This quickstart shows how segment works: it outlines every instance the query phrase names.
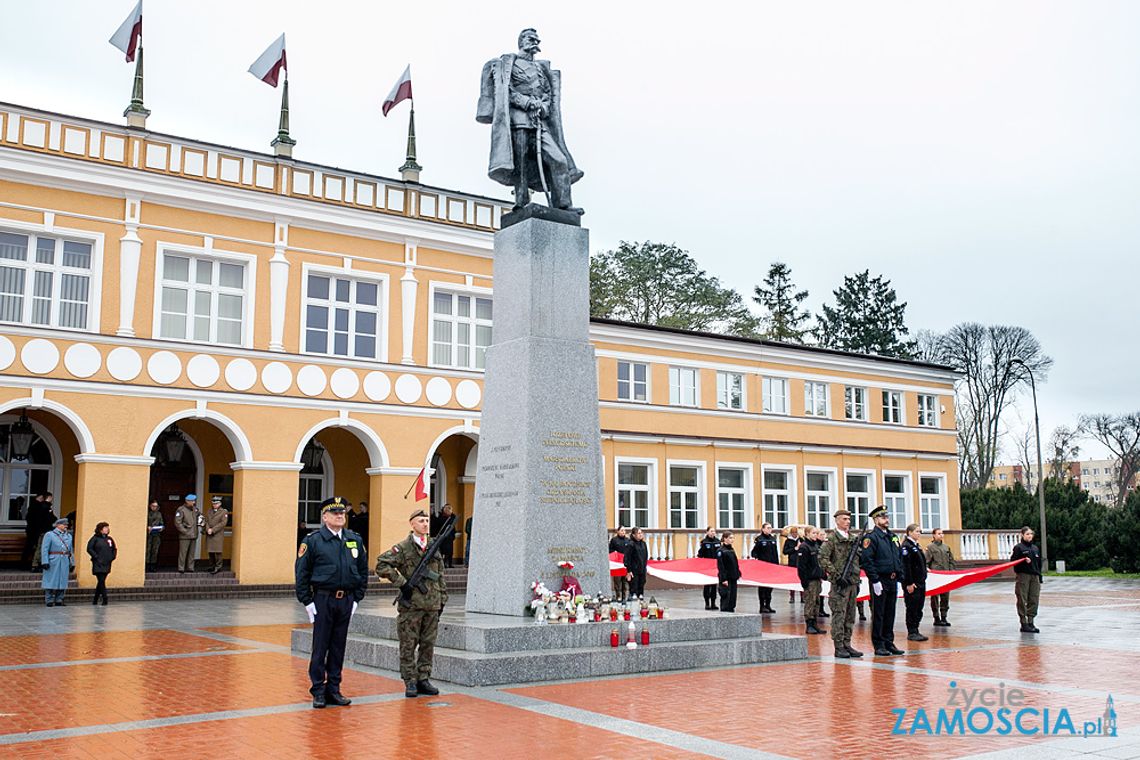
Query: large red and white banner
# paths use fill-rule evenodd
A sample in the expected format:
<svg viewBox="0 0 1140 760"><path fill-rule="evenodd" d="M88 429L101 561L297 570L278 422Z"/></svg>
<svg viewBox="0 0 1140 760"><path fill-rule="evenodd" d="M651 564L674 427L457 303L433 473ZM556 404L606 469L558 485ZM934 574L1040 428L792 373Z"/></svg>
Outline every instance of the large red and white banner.
<svg viewBox="0 0 1140 760"><path fill-rule="evenodd" d="M141 39L142 29L142 0L139 0L135 8L110 39L109 42L125 54L125 60L132 63L135 59L137 49Z"/></svg>
<svg viewBox="0 0 1140 760"><path fill-rule="evenodd" d="M397 104L404 100L412 98L412 84L409 64L401 75L384 101L382 105L382 114L387 117L389 111Z"/></svg>
<svg viewBox="0 0 1140 760"><path fill-rule="evenodd" d="M648 561L648 574L664 581L681 585L701 586L717 584L717 564L715 559L694 558L681 560ZM737 584L741 586L759 586L791 591L803 591L796 568L752 559L743 559L739 563L742 576ZM948 592L995 575L1019 563L1017 561L954 571L929 571L926 589L926 597ZM619 576L625 573L621 555L615 552L610 554L611 575ZM859 599L869 599L870 591L866 575L861 573ZM824 580L822 593L827 594L831 585ZM901 584L898 593L902 597Z"/></svg>
<svg viewBox="0 0 1140 760"><path fill-rule="evenodd" d="M249 68L249 72L259 79L274 87L277 87L280 71L287 68L285 35L284 33L269 46Z"/></svg>

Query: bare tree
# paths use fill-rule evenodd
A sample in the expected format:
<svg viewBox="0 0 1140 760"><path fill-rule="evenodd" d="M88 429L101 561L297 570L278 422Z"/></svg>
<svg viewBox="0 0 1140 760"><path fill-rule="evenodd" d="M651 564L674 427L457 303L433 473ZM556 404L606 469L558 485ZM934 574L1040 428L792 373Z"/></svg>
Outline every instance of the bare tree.
<svg viewBox="0 0 1140 760"><path fill-rule="evenodd" d="M1036 456L1034 427L1030 425L1024 428L1015 442L1018 460L1022 468L1023 480L1022 484L1026 491L1033 493L1036 481L1035 474L1036 470L1035 466Z"/></svg>
<svg viewBox="0 0 1140 760"><path fill-rule="evenodd" d="M1033 372L1038 382L1043 381L1052 365L1052 359L1045 355L1037 339L1026 328L1000 325L988 326L975 323L964 323L956 326L941 338L938 353L940 361L955 368L963 376L957 387L958 433L961 485L965 488L981 488L990 480L999 449L1002 416L1012 402L1019 387L1028 384L1027 366Z"/></svg>
<svg viewBox="0 0 1140 760"><path fill-rule="evenodd" d="M1081 437L1080 430L1062 425L1054 429L1046 450L1050 455L1048 462L1048 477L1060 482L1064 482L1071 478L1071 464L1079 460L1080 452L1080 446L1078 442Z"/></svg>
<svg viewBox="0 0 1140 760"><path fill-rule="evenodd" d="M1081 418L1080 426L1082 430L1107 448L1117 460L1117 466L1113 474L1117 490L1115 505L1121 508L1127 496L1129 484L1140 469L1140 412L1119 415L1103 414L1088 415Z"/></svg>
<svg viewBox="0 0 1140 760"><path fill-rule="evenodd" d="M915 334L913 359L920 361L932 363L941 363L944 359L944 351L942 345L943 336L928 329L920 329Z"/></svg>

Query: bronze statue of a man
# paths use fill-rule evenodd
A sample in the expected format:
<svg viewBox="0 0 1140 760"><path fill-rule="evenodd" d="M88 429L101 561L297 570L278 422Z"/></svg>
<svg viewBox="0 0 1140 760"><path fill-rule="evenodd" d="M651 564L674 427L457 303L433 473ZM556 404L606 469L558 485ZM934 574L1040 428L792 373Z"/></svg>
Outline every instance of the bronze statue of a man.
<svg viewBox="0 0 1140 760"><path fill-rule="evenodd" d="M549 61L533 58L540 50L538 33L533 29L525 29L518 36L518 54L505 54L486 63L483 68L476 121L493 125L488 175L497 182L514 188L516 210L530 203L530 190L545 192L552 207L582 214L582 209L574 207L571 200L571 185L584 175L576 166L564 142L560 104L561 88L560 72L551 68Z"/></svg>

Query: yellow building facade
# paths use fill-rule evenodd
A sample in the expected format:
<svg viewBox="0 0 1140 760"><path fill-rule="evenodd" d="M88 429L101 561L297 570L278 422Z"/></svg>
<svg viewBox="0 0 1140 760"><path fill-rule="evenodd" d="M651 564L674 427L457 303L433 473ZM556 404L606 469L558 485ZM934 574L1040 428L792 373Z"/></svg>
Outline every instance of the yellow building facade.
<svg viewBox="0 0 1140 760"><path fill-rule="evenodd" d="M75 511L80 546L99 521L109 521L120 548L111 585L143 584L147 499L156 498L167 515L193 490L203 506L219 494L233 514L224 556L242 584L291 582L298 532L317 523L316 504L333 493L370 505L368 545L381 548L404 536L413 502L406 493L423 467L431 474L433 508L449 501L463 520L472 516L485 351L493 331L493 236L504 208L501 201L16 106L0 104L0 536L10 544L24 535L23 513L34 494L50 489L59 514ZM863 515L875 504L887 503L895 525L960 528L952 371L933 365L595 320L590 333L598 355L608 518L675 541L714 526L755 532L761 522L829 524L829 514L843 504ZM25 419L35 439L23 458L13 456L13 431ZM79 562L80 583L93 584L86 562ZM168 526L163 552L176 542Z"/></svg>

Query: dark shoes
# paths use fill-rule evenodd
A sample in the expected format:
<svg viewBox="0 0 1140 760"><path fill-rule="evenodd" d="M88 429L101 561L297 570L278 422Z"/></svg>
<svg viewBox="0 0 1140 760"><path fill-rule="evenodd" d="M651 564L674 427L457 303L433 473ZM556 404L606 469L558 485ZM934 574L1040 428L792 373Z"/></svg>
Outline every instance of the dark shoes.
<svg viewBox="0 0 1140 760"><path fill-rule="evenodd" d="M950 627L951 624L948 621L940 619L936 619L933 624L934 626L939 627Z"/></svg>
<svg viewBox="0 0 1140 760"><path fill-rule="evenodd" d="M848 659L852 656L848 652L845 647L836 647L834 657L842 659Z"/></svg>
<svg viewBox="0 0 1140 760"><path fill-rule="evenodd" d="M420 695L435 696L439 694L439 690L427 679L422 679L415 683L416 690Z"/></svg>
<svg viewBox="0 0 1140 760"><path fill-rule="evenodd" d="M807 620L806 627L806 634L826 634L826 629L819 628L814 618Z"/></svg>
<svg viewBox="0 0 1140 760"><path fill-rule="evenodd" d="M858 617L858 622L866 622L866 618L867 619L865 615L860 614Z"/></svg>
<svg viewBox="0 0 1140 760"><path fill-rule="evenodd" d="M326 692L325 697L325 701L329 704L335 706L346 706L351 704L352 700L343 696L340 692Z"/></svg>
<svg viewBox="0 0 1140 760"><path fill-rule="evenodd" d="M885 648L893 655L904 655L905 653L904 651L898 648L891 644Z"/></svg>
<svg viewBox="0 0 1140 760"><path fill-rule="evenodd" d="M850 657L855 658L863 657L864 653L860 651L855 649L848 644L848 645L843 646Z"/></svg>
<svg viewBox="0 0 1140 760"><path fill-rule="evenodd" d="M918 642L927 641L928 637L917 632L911 633L907 637L909 641L914 641Z"/></svg>
<svg viewBox="0 0 1140 760"><path fill-rule="evenodd" d="M56 603L52 602L46 602L46 607L54 607Z"/></svg>
<svg viewBox="0 0 1140 760"><path fill-rule="evenodd" d="M417 683L410 680L405 682L405 698L414 698L418 696Z"/></svg>
<svg viewBox="0 0 1140 760"><path fill-rule="evenodd" d="M326 694L323 691L312 694L312 707L315 709L323 709L326 705Z"/></svg>
<svg viewBox="0 0 1140 760"><path fill-rule="evenodd" d="M819 617L830 617L830 614L825 611L820 611L819 613Z"/></svg>
<svg viewBox="0 0 1140 760"><path fill-rule="evenodd" d="M884 657L890 657L893 653L887 649L883 648L876 648L874 652L875 656Z"/></svg>
<svg viewBox="0 0 1140 760"><path fill-rule="evenodd" d="M1040 631L1038 628L1031 624L1025 624L1020 627L1020 632L1025 633L1039 633Z"/></svg>

